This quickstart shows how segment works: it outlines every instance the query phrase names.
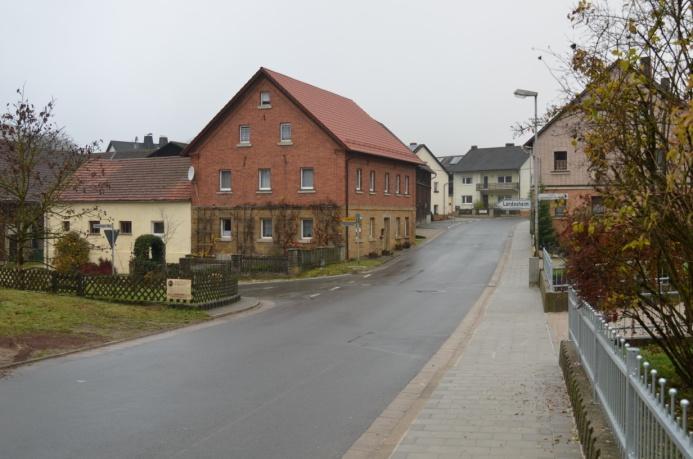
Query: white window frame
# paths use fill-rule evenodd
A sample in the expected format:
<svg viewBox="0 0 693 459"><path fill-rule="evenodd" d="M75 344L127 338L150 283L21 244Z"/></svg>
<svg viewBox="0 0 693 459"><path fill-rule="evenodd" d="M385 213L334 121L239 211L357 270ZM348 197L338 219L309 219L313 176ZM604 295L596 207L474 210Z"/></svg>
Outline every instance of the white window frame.
<svg viewBox="0 0 693 459"><path fill-rule="evenodd" d="M396 217L395 222L396 226L395 231L395 238L400 238L401 230L401 219L400 217Z"/></svg>
<svg viewBox="0 0 693 459"><path fill-rule="evenodd" d="M271 218L261 218L260 221L260 238L264 240L269 240L273 239L273 223ZM269 236L265 236L265 225L267 221L269 221L270 229L270 234Z"/></svg>
<svg viewBox="0 0 693 459"><path fill-rule="evenodd" d="M462 176L462 184L472 184L473 182L473 181L472 177L468 176L464 176L463 178Z"/></svg>
<svg viewBox="0 0 693 459"><path fill-rule="evenodd" d="M410 176L406 175L404 177L404 193L405 195L409 195L409 177Z"/></svg>
<svg viewBox="0 0 693 459"><path fill-rule="evenodd" d="M401 177L400 175L396 175L395 190L395 194L399 195L401 190Z"/></svg>
<svg viewBox="0 0 693 459"><path fill-rule="evenodd" d="M304 167L300 168L300 189L303 190L315 190L315 173L314 168L310 167ZM306 171L311 171L312 175L312 186L306 186L304 183L304 172L308 172Z"/></svg>
<svg viewBox="0 0 693 459"><path fill-rule="evenodd" d="M220 218L220 236L221 240L228 241L232 240L232 219L229 217L225 218ZM225 229L225 222L229 221L229 228L230 228L227 232Z"/></svg>
<svg viewBox="0 0 693 459"><path fill-rule="evenodd" d="M375 192L376 172L373 170L371 170L369 174L369 192Z"/></svg>
<svg viewBox="0 0 693 459"><path fill-rule="evenodd" d="M409 237L409 217L405 217L404 220L404 237L407 238Z"/></svg>
<svg viewBox="0 0 693 459"><path fill-rule="evenodd" d="M389 173L385 173L384 178L384 193L389 194L390 192L390 175Z"/></svg>
<svg viewBox="0 0 693 459"><path fill-rule="evenodd" d="M462 203L465 204L472 204L473 202L473 196L471 195L462 195ZM469 198L469 201L468 201L464 198Z"/></svg>
<svg viewBox="0 0 693 459"><path fill-rule="evenodd" d="M219 191L224 192L228 192L232 191L232 175L231 170L220 170L219 173ZM223 182L223 177L224 173L228 173L229 179L229 185L228 187L224 187Z"/></svg>
<svg viewBox="0 0 693 459"><path fill-rule="evenodd" d="M314 222L312 218L308 218L304 219L301 219L301 230L300 228L301 234L301 239L306 240L310 240L313 238L314 230ZM304 223L308 221L312 222L311 223L311 236L306 236L304 232L305 226L304 228Z"/></svg>
<svg viewBox="0 0 693 459"><path fill-rule="evenodd" d="M244 145L250 145L251 141L251 130L250 125L240 125L239 128L239 144ZM243 135L244 129L247 129L247 138L248 139L244 140Z"/></svg>
<svg viewBox="0 0 693 459"><path fill-rule="evenodd" d="M291 123L280 123L280 135L279 137L280 143L292 143L292 127ZM284 137L284 128L288 128L288 137Z"/></svg>
<svg viewBox="0 0 693 459"><path fill-rule="evenodd" d="M439 191L438 186L438 182L436 182L438 181L434 182L434 193L438 193Z"/></svg>
<svg viewBox="0 0 693 459"><path fill-rule="evenodd" d="M356 171L356 191L362 191L362 170L361 168L357 168Z"/></svg>
<svg viewBox="0 0 693 459"><path fill-rule="evenodd" d="M375 235L375 219L374 217L370 217L369 222L369 239L374 239Z"/></svg>
<svg viewBox="0 0 693 459"><path fill-rule="evenodd" d="M269 91L261 91L260 93L260 97L259 106L264 108L267 107L271 107L271 95ZM263 96L266 96L266 100L264 100Z"/></svg>
<svg viewBox="0 0 693 459"><path fill-rule="evenodd" d="M166 228L165 227L165 222L161 220L156 220L158 221L151 221L151 233L156 236L160 236L160 237L165 235ZM155 226L157 223L161 223L161 224L164 228L163 227L163 232L159 233L155 232Z"/></svg>
<svg viewBox="0 0 693 459"><path fill-rule="evenodd" d="M259 168L258 171L258 190L263 191L271 191L271 169L269 168ZM262 182L262 177L263 171L266 171L268 175L268 185L267 187L263 187Z"/></svg>

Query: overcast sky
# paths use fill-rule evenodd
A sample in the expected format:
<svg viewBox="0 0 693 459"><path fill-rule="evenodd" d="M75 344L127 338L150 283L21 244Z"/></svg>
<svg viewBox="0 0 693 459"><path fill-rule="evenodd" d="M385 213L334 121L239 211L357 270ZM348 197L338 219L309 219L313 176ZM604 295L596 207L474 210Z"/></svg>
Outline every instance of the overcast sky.
<svg viewBox="0 0 693 459"><path fill-rule="evenodd" d="M265 1L159 1L137 0L62 1L0 0L2 11L0 18L0 103L15 101L14 90L22 85L35 105L56 98L56 120L78 142L134 139L150 132L166 135L172 140L189 141L262 65L269 68L353 99L372 116L385 124L405 142L427 143L438 156L465 153L471 145L492 146L515 140L509 125L532 116L532 101L514 98L512 92L519 87L540 92L540 109L559 99L559 87L538 57L546 47L565 51L574 35L566 16L575 0L397 1L384 0L314 1L305 0Z"/></svg>

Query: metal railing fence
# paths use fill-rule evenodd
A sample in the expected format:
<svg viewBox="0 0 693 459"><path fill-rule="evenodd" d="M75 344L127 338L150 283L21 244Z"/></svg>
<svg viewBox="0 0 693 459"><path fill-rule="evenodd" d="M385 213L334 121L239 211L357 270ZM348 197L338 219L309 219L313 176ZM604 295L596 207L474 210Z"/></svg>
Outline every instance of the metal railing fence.
<svg viewBox="0 0 693 459"><path fill-rule="evenodd" d="M590 305L579 298L572 287L569 291L569 328L570 340L574 342L580 356L582 365L591 382L595 396L602 406L618 442L624 458L663 459L675 458L693 459L693 432L689 432L687 420L690 401L683 399L679 402L680 416L676 412L676 388L666 389L666 379L657 377L657 370L649 366L637 348L631 346L609 326L604 317Z"/></svg>
<svg viewBox="0 0 693 459"><path fill-rule="evenodd" d="M542 248L543 270L549 291L560 291L565 290L569 287L567 280L566 272L565 268L555 268L551 256L545 248Z"/></svg>

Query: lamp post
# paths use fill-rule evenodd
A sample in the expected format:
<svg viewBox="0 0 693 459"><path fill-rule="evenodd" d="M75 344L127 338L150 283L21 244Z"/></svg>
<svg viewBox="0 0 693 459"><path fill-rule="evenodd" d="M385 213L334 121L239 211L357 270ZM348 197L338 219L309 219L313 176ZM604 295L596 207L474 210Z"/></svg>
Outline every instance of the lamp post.
<svg viewBox="0 0 693 459"><path fill-rule="evenodd" d="M537 106L538 92L522 89L517 89L513 92L515 96L521 98L534 97L534 138L531 155L532 159L532 174L531 181L533 181L534 187L534 235L535 249L538 249L539 244L538 237L539 226L538 223L538 216L539 208L538 203L539 185L539 181L536 152L538 136L538 121Z"/></svg>

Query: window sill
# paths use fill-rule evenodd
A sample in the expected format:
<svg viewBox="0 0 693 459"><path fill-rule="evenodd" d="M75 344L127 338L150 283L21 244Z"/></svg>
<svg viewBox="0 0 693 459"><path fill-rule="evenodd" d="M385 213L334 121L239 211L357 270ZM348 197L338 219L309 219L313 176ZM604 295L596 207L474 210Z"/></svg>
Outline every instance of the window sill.
<svg viewBox="0 0 693 459"><path fill-rule="evenodd" d="M222 190L217 192L218 195L231 195L232 193L232 191L230 190Z"/></svg>
<svg viewBox="0 0 693 459"><path fill-rule="evenodd" d="M553 170L549 172L552 174L568 174L571 172L568 170Z"/></svg>
<svg viewBox="0 0 693 459"><path fill-rule="evenodd" d="M235 146L238 148L245 148L250 147L253 145L250 143L239 143Z"/></svg>
<svg viewBox="0 0 693 459"><path fill-rule="evenodd" d="M374 191L369 191L369 193L367 194L372 195L376 195L376 192Z"/></svg>
<svg viewBox="0 0 693 459"><path fill-rule="evenodd" d="M119 233L119 236L132 236L132 233Z"/></svg>
<svg viewBox="0 0 693 459"><path fill-rule="evenodd" d="M279 146L289 146L293 145L293 142L291 141L281 141L276 144Z"/></svg>
<svg viewBox="0 0 693 459"><path fill-rule="evenodd" d="M255 241L258 243L274 243L273 238L261 238Z"/></svg>
<svg viewBox="0 0 693 459"><path fill-rule="evenodd" d="M312 238L302 238L297 242L300 244L308 244L312 243Z"/></svg>
<svg viewBox="0 0 693 459"><path fill-rule="evenodd" d="M365 193L361 190L355 190L355 193L358 194L362 194Z"/></svg>
<svg viewBox="0 0 693 459"><path fill-rule="evenodd" d="M257 189L256 194L272 194L272 190L258 190Z"/></svg>
<svg viewBox="0 0 693 459"><path fill-rule="evenodd" d="M314 189L301 189L297 192L303 194L309 194L316 193L316 190Z"/></svg>
<svg viewBox="0 0 693 459"><path fill-rule="evenodd" d="M389 196L392 195L388 192L385 192L384 194L385 196Z"/></svg>
<svg viewBox="0 0 693 459"><path fill-rule="evenodd" d="M272 107L272 105L271 104L267 104L265 105L258 105L257 108L263 110L267 109L271 109Z"/></svg>
<svg viewBox="0 0 693 459"><path fill-rule="evenodd" d="M232 240L232 238L221 237L220 239L219 237L219 241L222 242L231 242Z"/></svg>

